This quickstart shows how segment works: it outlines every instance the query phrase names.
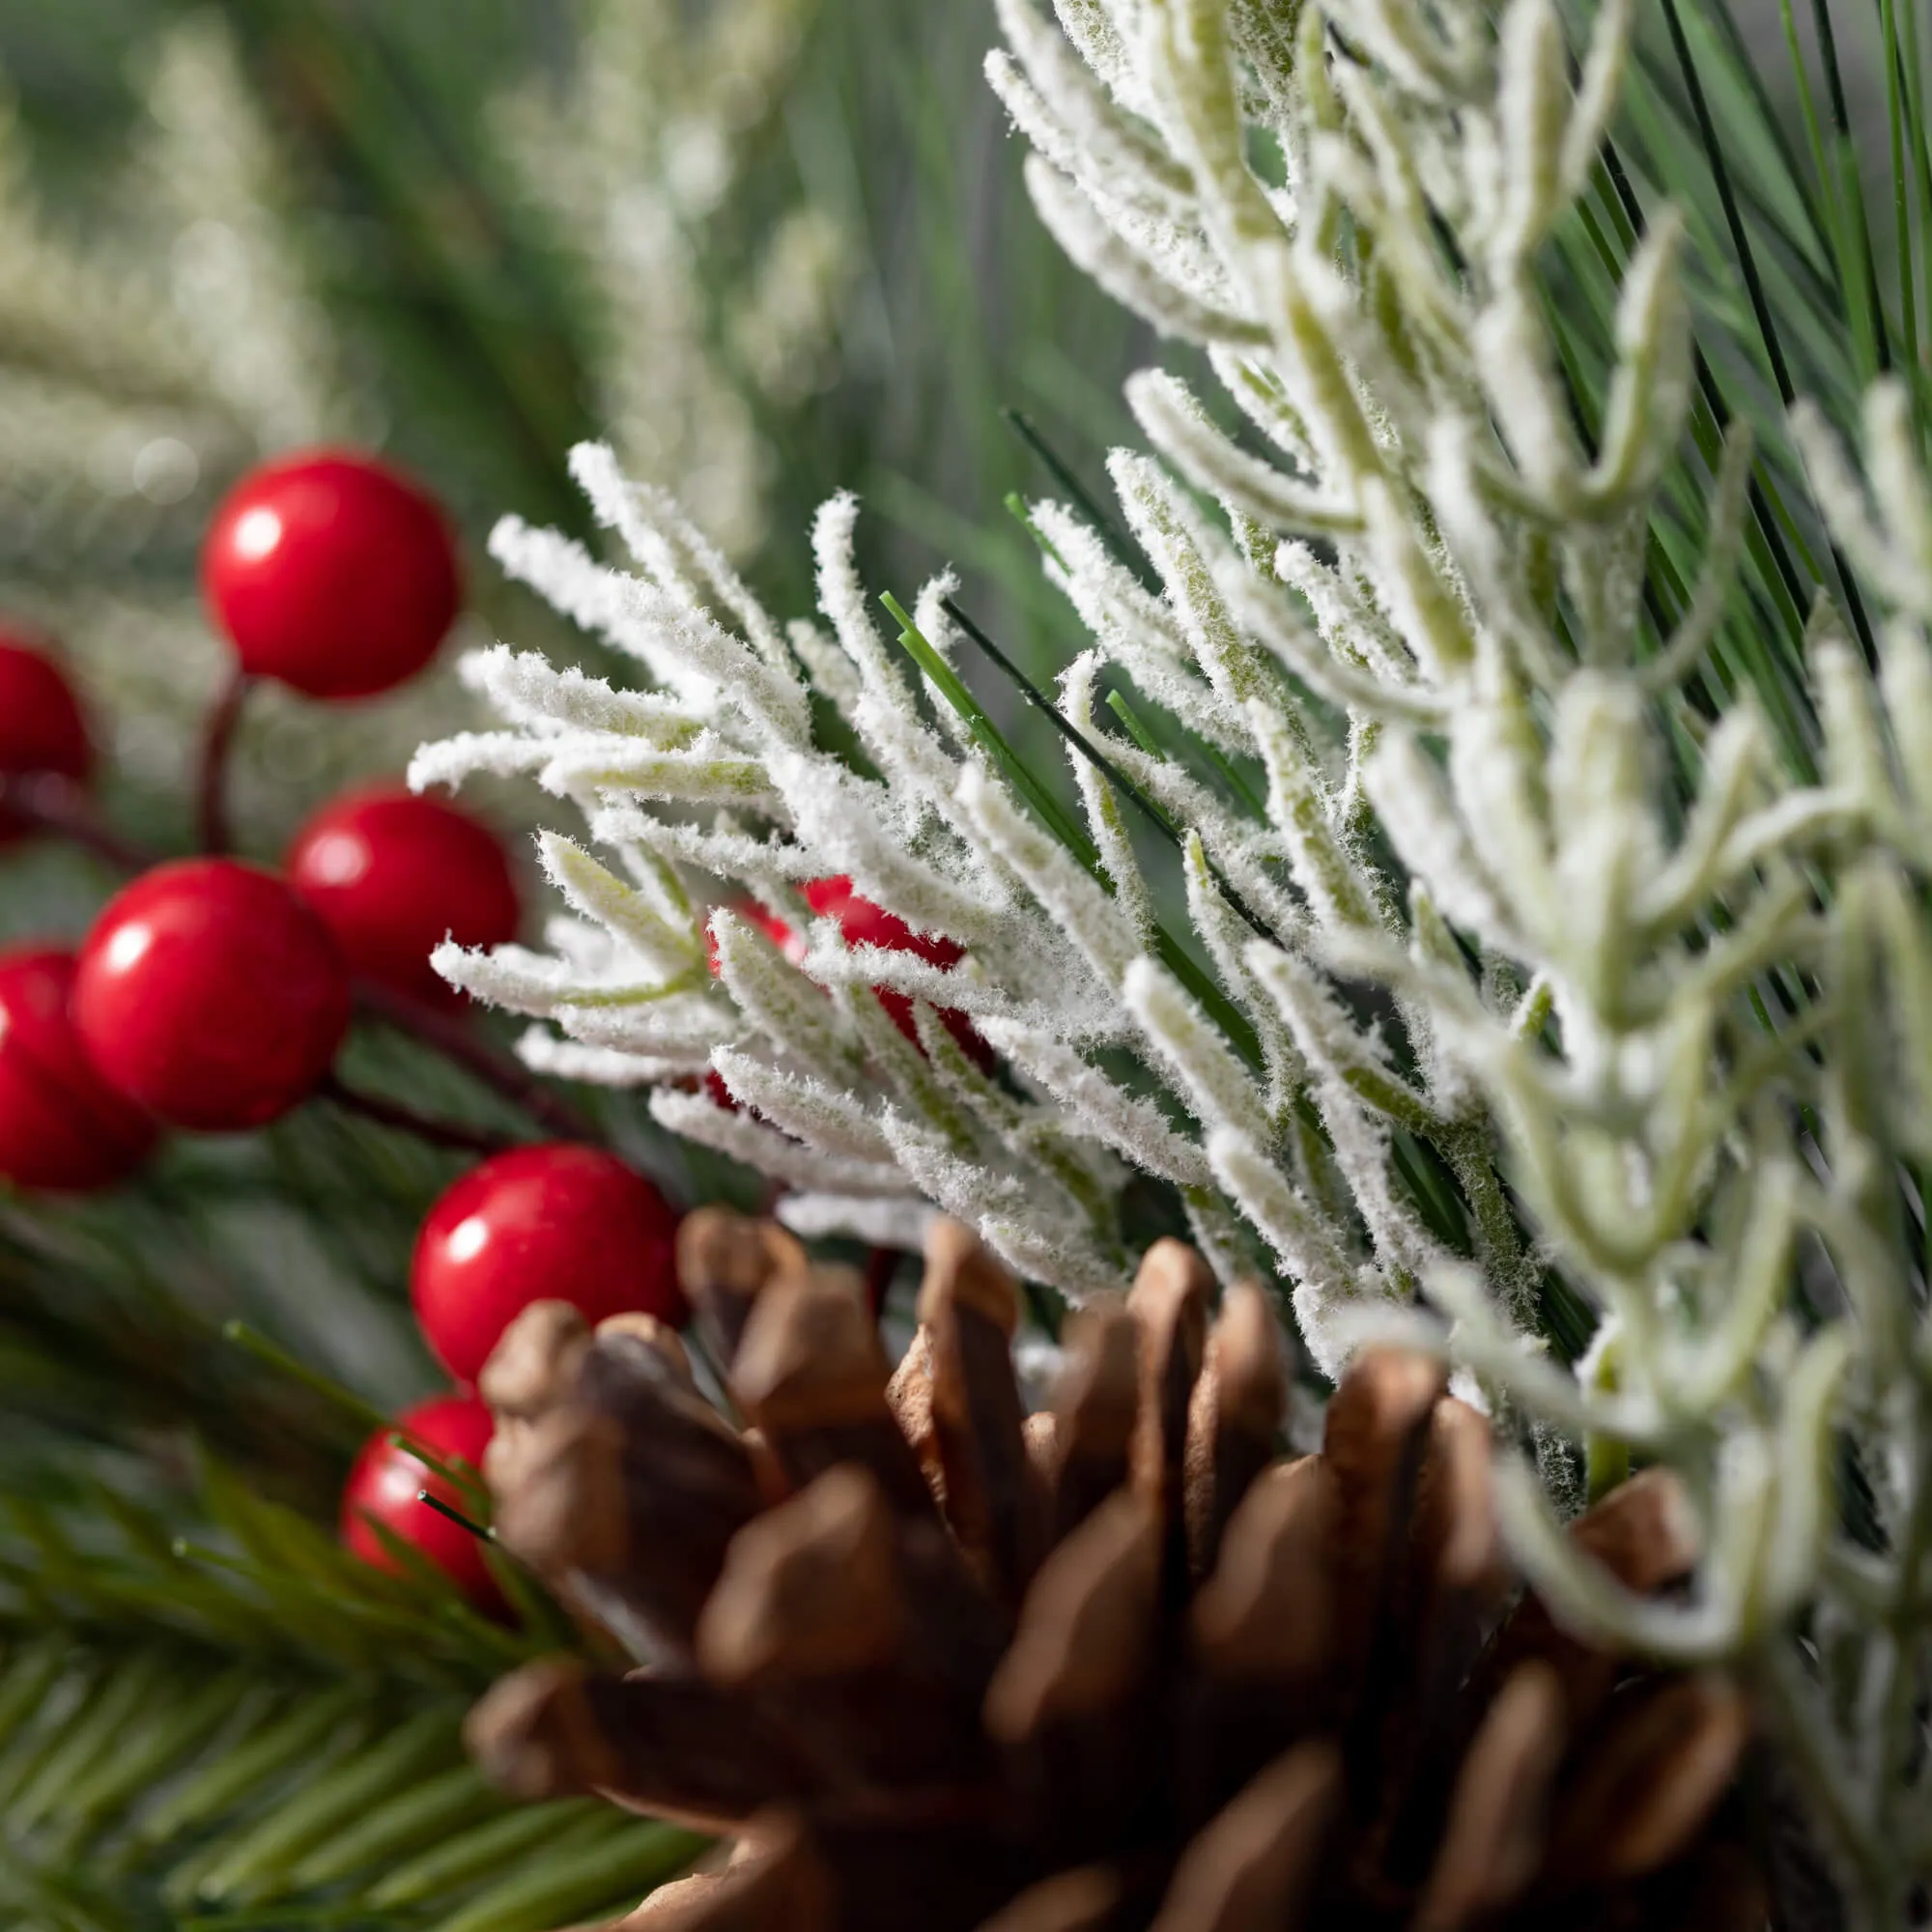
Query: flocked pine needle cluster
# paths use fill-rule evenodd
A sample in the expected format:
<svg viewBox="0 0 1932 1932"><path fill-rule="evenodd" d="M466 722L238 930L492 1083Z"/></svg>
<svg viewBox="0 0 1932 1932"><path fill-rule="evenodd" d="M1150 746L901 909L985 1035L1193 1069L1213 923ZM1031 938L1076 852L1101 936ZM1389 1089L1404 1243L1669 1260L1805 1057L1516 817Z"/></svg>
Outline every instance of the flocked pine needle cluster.
<svg viewBox="0 0 1932 1932"><path fill-rule="evenodd" d="M1932 1492L1932 1372L1911 1175L1932 1159L1932 497L1901 389L1875 389L1857 455L1802 410L1794 425L1820 504L1881 614L1869 660L1821 601L1806 644L1822 749L1817 776L1795 777L1748 695L1714 721L1686 697L1736 583L1752 448L1736 427L1709 473L1702 575L1667 635L1645 621L1646 538L1693 406L1693 355L1679 219L1656 213L1623 275L1604 419L1586 443L1559 362L1538 252L1585 188L1621 93L1633 6L1605 4L1574 58L1551 0L1058 0L1058 21L1006 0L989 77L1033 149L1028 177L1042 218L1094 278L1212 368L1211 392L1150 370L1128 391L1147 447L1109 460L1122 518L1159 582L1151 589L1094 520L1051 500L1029 507L1047 571L1087 632L1057 702L1180 843L1184 904L1150 881L1128 787L1069 749L1083 818L1069 823L961 708L949 579L890 624L854 565L855 501L828 502L814 528L819 614L781 625L668 500L587 447L576 471L627 567L511 519L494 539L499 564L639 664L647 688L624 691L502 646L468 665L504 726L424 749L417 782L520 771L582 812L587 834L548 834L542 860L568 908L542 950L440 955L448 979L538 1021L524 1049L544 1069L648 1089L657 1119L782 1182L792 1226L890 1239L933 1206L971 1224L1018 1269L1077 1298L1123 1279L1120 1191L1137 1170L1171 1184L1224 1279L1272 1264L1309 1357L1331 1376L1363 1335L1398 1325L1444 1350L1525 1447L1497 1475L1507 1533L1537 1588L1579 1625L1680 1664L1741 1661L1754 1673L1860 1908L1885 1923L1932 1857L1932 1793L1918 1778ZM1704 1559L1683 1601L1627 1599L1558 1536L1573 1468L1605 1483L1633 1457L1674 1464L1702 1521ZM799 890L829 873L965 954L954 968L843 941ZM1102 727L1106 694L1129 688L1195 755ZM1567 1368L1544 1338L1556 1304L1594 1311L1588 1350ZM824 749L813 696L850 722L867 768ZM749 899L809 937L794 965L744 912ZM984 1074L938 1015L965 1012L1004 1070ZM910 996L920 1041L902 1038L868 989ZM1686 744L1698 778L1686 803L1668 776ZM1258 772L1251 798L1208 769Z"/></svg>

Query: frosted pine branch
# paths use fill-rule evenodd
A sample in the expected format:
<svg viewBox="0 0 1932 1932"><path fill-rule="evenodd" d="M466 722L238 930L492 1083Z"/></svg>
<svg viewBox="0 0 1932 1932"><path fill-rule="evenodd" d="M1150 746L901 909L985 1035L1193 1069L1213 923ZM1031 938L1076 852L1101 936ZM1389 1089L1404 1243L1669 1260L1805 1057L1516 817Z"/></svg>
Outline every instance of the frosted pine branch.
<svg viewBox="0 0 1932 1932"><path fill-rule="evenodd" d="M1117 1276L1122 1162L1161 1181L1222 1273L1273 1272L1322 1372L1377 1332L1427 1339L1537 1451L1498 1476L1508 1538L1548 1602L1602 1634L1678 1662L1757 1662L1853 1563L1919 1647L1931 1412L1918 1326L1923 1271L1897 1233L1899 1163L1932 1151L1932 932L1921 905L1932 851L1932 499L1899 390L1876 392L1860 459L1802 412L1796 431L1828 516L1888 621L1875 678L1821 610L1809 641L1823 776L1794 778L1748 700L1700 737L1700 772L1681 812L1662 785L1666 722L1718 630L1737 573L1751 448L1733 434L1712 487L1703 567L1676 631L1660 637L1642 604L1646 534L1690 421L1692 355L1677 216L1660 212L1622 278L1605 411L1592 456L1575 431L1537 255L1587 182L1624 71L1632 8L1603 7L1573 92L1560 17L1547 0L1431 8L1308 0L1292 29L1264 8L1160 0L1001 0L1008 44L988 71L1036 153L1029 177L1043 217L1079 263L1159 330L1192 339L1271 453L1235 442L1172 375L1144 374L1129 394L1151 451L1111 458L1122 521L1160 582L1153 592L1064 504L1030 505L1050 578L1088 635L1061 686L1065 713L1154 804L1183 853L1185 895L1159 890L1115 782L1075 758L1085 833L1060 833L979 749L885 630L851 560L855 503L835 498L814 531L822 618L781 632L736 588L692 567L660 504L629 539L640 580L515 531L502 554L564 608L633 650L658 686L641 709L498 657L485 675L511 732L424 753L425 774L525 765L579 803L621 865L668 864L689 902L687 950L711 923L723 979L644 998L657 925L627 935L625 900L580 882L573 903L611 935L608 958L448 962L630 1078L704 1012L719 1018L709 1064L745 1108L667 1089L657 1117L809 1192L800 1225L883 1228L923 1200L970 1221L1016 1266L1076 1297ZM1634 1449L1676 1467L1706 1552L1681 1604L1623 1600L1558 1532L1575 1469L1620 1466ZM854 952L795 890L833 873L963 958L948 966ZM1883 1776L1841 1812L1836 1850L1902 1896L1926 1842ZM1839 1444L1897 1441L1871 1469L1886 1557L1850 1553L1826 1476ZM882 778L859 777L812 742L798 667L842 708ZM730 800L604 752L609 733L652 737L737 784ZM1807 1337L1787 1305L1800 1252L1821 1256L1838 1297ZM1186 753L1167 755L1114 731L1104 695L1130 692ZM1559 1305L1598 1327L1573 1374L1536 1328ZM986 1078L940 1017L969 1012L1002 1065ZM755 903L800 935L787 957L727 907ZM916 622L951 663L941 586L926 587ZM633 501L595 454L579 461L602 506ZM903 1038L867 989L920 1001Z"/></svg>

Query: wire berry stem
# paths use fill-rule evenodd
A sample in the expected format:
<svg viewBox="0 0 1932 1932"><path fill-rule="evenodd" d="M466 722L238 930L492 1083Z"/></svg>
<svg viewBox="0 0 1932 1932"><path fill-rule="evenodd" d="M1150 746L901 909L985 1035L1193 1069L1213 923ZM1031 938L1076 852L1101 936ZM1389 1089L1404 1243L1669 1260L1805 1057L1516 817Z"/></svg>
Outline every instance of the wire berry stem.
<svg viewBox="0 0 1932 1932"><path fill-rule="evenodd" d="M197 799L197 836L202 851L219 855L229 850L230 833L226 806L227 767L241 715L253 680L245 670L235 668L219 693L206 724L199 765Z"/></svg>

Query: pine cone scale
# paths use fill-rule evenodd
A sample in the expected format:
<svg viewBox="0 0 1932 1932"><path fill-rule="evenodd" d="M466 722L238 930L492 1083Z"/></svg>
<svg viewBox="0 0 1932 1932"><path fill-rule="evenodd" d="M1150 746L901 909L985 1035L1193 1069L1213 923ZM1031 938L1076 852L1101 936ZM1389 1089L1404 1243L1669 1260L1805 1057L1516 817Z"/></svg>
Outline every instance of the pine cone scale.
<svg viewBox="0 0 1932 1932"><path fill-rule="evenodd" d="M1755 1882L1724 1837L1725 1800L1749 1729L1736 1690L1712 1680L1652 1678L1561 1631L1533 1597L1512 1606L1490 1492L1488 1424L1447 1394L1438 1365L1393 1350L1365 1352L1337 1388L1319 1455L1273 1461L1287 1385L1266 1303L1236 1291L1209 1328L1207 1273L1186 1250L1156 1250L1128 1297L1068 1324L1069 1366L1051 1418L1026 1421L1009 1353L1018 1293L962 1229L938 1229L910 1354L891 1376L850 1285L716 1217L686 1293L717 1335L741 1312L728 1372L753 1440L686 1413L696 1393L644 1336L582 1332L535 1311L494 1379L525 1439L492 1465L500 1504L535 1560L620 1550L601 1583L647 1622L662 1661L627 1679L524 1674L478 1708L471 1738L488 1767L522 1790L601 1788L637 1806L744 1831L779 1849L678 1892L677 1926L753 1932L1297 1932L1297 1928L1615 1927L1640 1905L1677 1925L1689 1900L1716 1916ZM1688 1519L1666 1484L1640 1477L1577 1523L1577 1542L1634 1586L1666 1587L1682 1573ZM595 1481L560 1482L540 1448L575 1430L603 1445ZM622 1525L544 1530L542 1509L596 1507ZM796 1889L777 1882L789 1861L812 1877ZM684 1547L641 1548L646 1525Z"/></svg>

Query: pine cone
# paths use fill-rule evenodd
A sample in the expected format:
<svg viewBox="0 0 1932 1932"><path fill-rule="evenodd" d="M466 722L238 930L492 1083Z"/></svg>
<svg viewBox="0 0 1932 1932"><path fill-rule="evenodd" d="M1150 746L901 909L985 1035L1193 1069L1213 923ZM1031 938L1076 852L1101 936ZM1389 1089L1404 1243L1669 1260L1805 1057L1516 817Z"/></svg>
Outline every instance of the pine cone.
<svg viewBox="0 0 1932 1932"><path fill-rule="evenodd" d="M1025 1417L1010 1365L1015 1286L968 1232L941 1223L929 1245L917 1342L892 1378L855 1279L813 1267L783 1232L708 1210L688 1219L679 1256L686 1289L750 1427L734 1428L699 1394L677 1338L640 1317L587 1329L560 1303L532 1307L506 1337L482 1378L500 1424L486 1465L505 1544L653 1662L622 1679L564 1662L530 1666L498 1686L471 1718L471 1747L503 1784L530 1798L587 1791L739 1836L730 1864L666 1888L625 1924L637 1932L1083 1932L1151 1924L1164 1932L1353 1927L1761 1927L1764 1894L1733 1833L1730 1791L1748 1727L1740 1693L1715 1678L1651 1676L1562 1634L1535 1598L1515 1598L1490 1508L1488 1424L1417 1354L1365 1352L1334 1394L1320 1455L1275 1460L1286 1387L1273 1315L1258 1289L1230 1291L1209 1332L1210 1277L1189 1248L1157 1244L1124 1300L1089 1308L1068 1324L1069 1366L1051 1416ZM1688 1514L1665 1473L1636 1476L1576 1523L1576 1539L1629 1588L1663 1591L1689 1573Z"/></svg>

